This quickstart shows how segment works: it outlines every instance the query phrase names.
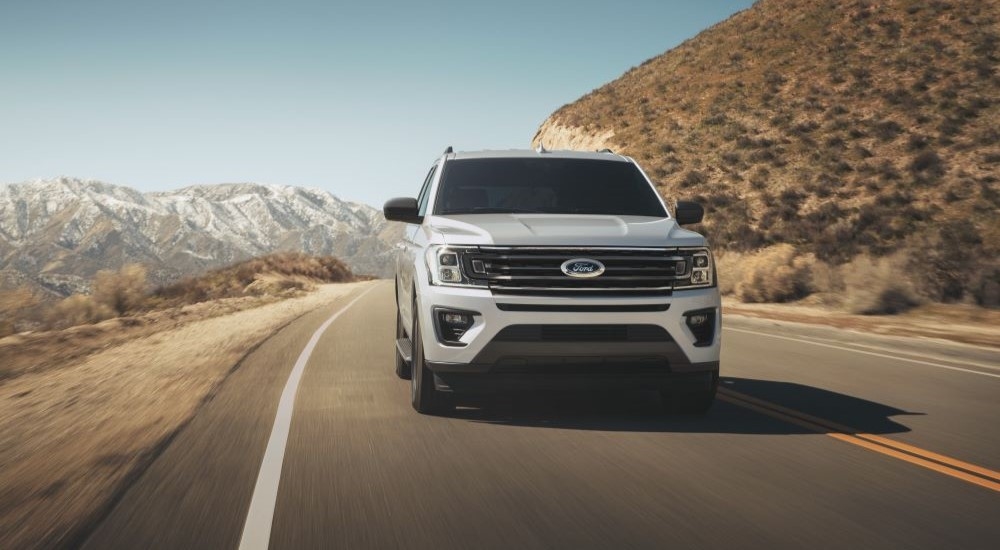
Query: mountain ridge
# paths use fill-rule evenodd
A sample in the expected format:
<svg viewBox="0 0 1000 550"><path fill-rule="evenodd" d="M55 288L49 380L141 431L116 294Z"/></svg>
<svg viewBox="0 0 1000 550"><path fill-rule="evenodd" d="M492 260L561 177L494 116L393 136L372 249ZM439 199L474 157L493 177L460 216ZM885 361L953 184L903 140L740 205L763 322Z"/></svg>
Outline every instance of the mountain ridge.
<svg viewBox="0 0 1000 550"><path fill-rule="evenodd" d="M915 282L922 294L935 301L963 300L983 285L1000 286L1000 222L1000 13L997 2L918 0L762 0L555 111L540 127L532 142L551 148L609 148L637 159L667 199L691 198L706 206L706 221L701 227L718 251L750 252L784 243L835 267L859 257L908 256L897 260L912 271L931 275Z"/></svg>
<svg viewBox="0 0 1000 550"><path fill-rule="evenodd" d="M16 286L29 281L60 296L86 289L87 283L99 269L118 269L126 263L142 263L148 267L153 283L161 284L233 262L276 251L299 250L310 254L339 256L357 273L383 276L389 271L387 261L394 234L378 210L367 205L343 200L321 189L258 183L231 183L187 186L171 191L140 192L130 187L95 180L63 176L0 185L0 286Z"/></svg>

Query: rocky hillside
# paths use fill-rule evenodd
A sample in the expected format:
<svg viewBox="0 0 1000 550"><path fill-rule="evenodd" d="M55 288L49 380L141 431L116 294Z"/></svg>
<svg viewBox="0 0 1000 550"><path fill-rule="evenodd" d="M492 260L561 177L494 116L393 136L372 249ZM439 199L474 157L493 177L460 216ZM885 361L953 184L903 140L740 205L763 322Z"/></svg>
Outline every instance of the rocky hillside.
<svg viewBox="0 0 1000 550"><path fill-rule="evenodd" d="M638 159L668 199L697 198L708 208L705 230L719 249L747 251L784 242L834 267L860 255L881 256L905 254L922 294L933 300L963 300L1000 277L1000 112L1000 3L966 0L763 0L677 47L626 72L622 77L559 109L544 122L533 140L551 148L610 148Z"/></svg>
<svg viewBox="0 0 1000 550"><path fill-rule="evenodd" d="M259 184L230 184L195 186L164 193L142 193L126 187L69 178L0 185L0 286L38 285L62 296L83 289L99 270L120 268L127 263L139 263L147 266L152 283L161 284L208 269L276 251L285 250L340 257L358 274L386 275L392 235L380 212L370 206L343 201L322 190Z"/></svg>

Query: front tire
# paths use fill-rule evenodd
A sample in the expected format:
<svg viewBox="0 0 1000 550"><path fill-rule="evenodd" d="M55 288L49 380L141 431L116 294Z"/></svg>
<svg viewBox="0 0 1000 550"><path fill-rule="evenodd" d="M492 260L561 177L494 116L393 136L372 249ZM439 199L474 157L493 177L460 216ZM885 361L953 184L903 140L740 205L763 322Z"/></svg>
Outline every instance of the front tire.
<svg viewBox="0 0 1000 550"><path fill-rule="evenodd" d="M395 373L400 379L409 380L411 377L411 366L405 362L397 347L395 353L396 362L395 369ZM398 340L406 337L404 328L403 328L401 316L397 308L397 316L396 339Z"/></svg>
<svg viewBox="0 0 1000 550"><path fill-rule="evenodd" d="M433 378L433 373L425 366L424 353L419 324L418 320L415 318L413 323L411 373L411 400L413 408L421 414L442 414L454 410L450 395L435 389Z"/></svg>

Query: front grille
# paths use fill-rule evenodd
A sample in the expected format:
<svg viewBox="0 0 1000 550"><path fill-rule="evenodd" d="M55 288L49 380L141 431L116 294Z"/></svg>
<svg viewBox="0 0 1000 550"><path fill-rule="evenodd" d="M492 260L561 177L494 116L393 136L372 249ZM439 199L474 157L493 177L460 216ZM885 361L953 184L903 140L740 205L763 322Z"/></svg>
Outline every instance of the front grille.
<svg viewBox="0 0 1000 550"><path fill-rule="evenodd" d="M522 324L507 326L495 336L494 341L507 342L668 342L672 339L665 329L656 325L624 324Z"/></svg>
<svg viewBox="0 0 1000 550"><path fill-rule="evenodd" d="M676 250L656 248L579 248L482 247L464 255L465 271L471 278L485 280L494 294L561 296L662 296L671 294L674 281L689 276L690 258L678 254ZM605 266L604 274L591 278L568 277L561 269L563 262L578 258L597 260Z"/></svg>

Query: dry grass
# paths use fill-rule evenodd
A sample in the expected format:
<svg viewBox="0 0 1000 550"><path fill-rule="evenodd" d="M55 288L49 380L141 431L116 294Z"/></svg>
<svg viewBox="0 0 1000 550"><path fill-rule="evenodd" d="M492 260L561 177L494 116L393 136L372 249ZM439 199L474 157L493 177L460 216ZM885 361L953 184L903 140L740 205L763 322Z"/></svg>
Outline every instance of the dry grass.
<svg viewBox="0 0 1000 550"><path fill-rule="evenodd" d="M81 358L131 340L178 328L194 322L257 308L282 300L280 296L246 296L218 300L171 308L162 309L120 317L115 317L94 323L84 322L67 328L26 332L0 338L0 382L29 373L37 373L60 368ZM81 296L86 304L94 304L89 296Z"/></svg>
<svg viewBox="0 0 1000 550"><path fill-rule="evenodd" d="M19 325L31 320L24 318L34 316L34 310L40 301L37 295L26 285L13 290L5 291L0 291L0 338L18 331Z"/></svg>
<svg viewBox="0 0 1000 550"><path fill-rule="evenodd" d="M740 252L720 250L715 253L715 264L717 272L718 285L721 294L725 296L733 295L738 284L742 278L744 261L746 254Z"/></svg>
<svg viewBox="0 0 1000 550"><path fill-rule="evenodd" d="M85 324L91 324L147 309L148 286L146 278L148 273L143 265L129 264L122 267L119 271L103 270L97 273L93 282L91 295L78 294L70 296L52 306L44 313L47 329L58 329Z"/></svg>
<svg viewBox="0 0 1000 550"><path fill-rule="evenodd" d="M314 257L296 253L281 253L254 259L217 270L148 292L143 267L129 264L117 272L106 271L98 274L91 295L74 295L50 306L41 314L42 322L33 321L34 310L25 306L33 295L25 289L0 295L0 312L5 326L15 327L33 323L35 330L15 335L0 333L0 380L51 369L109 346L135 338L178 327L190 322L262 306L278 300L300 296L320 284L332 282L350 282L357 279L339 260L329 257Z"/></svg>
<svg viewBox="0 0 1000 550"><path fill-rule="evenodd" d="M97 300L94 296L78 294L70 296L53 306L46 316L50 328L63 328L86 324L93 324L116 316L115 311Z"/></svg>
<svg viewBox="0 0 1000 550"><path fill-rule="evenodd" d="M555 112L535 139L559 147L566 137L599 136L601 144L637 158L668 199L692 198L706 205L706 221L702 227L717 251L748 252L784 243L831 266L840 266L859 256L884 257L903 250L912 258L929 258L931 276L914 278L914 291L929 300L997 305L1000 267L992 260L1000 256L1000 38L1000 3L979 1L861 0L764 0ZM928 271L927 265L909 267L896 275Z"/></svg>
<svg viewBox="0 0 1000 550"><path fill-rule="evenodd" d="M931 255L914 251L899 251L889 256L877 257L861 254L842 266L817 260L812 254L802 254L790 245L784 244L763 249L752 253L722 252L715 261L719 272L719 289L724 296L732 296L746 303L785 302L799 301L803 305L825 306L850 313L868 315L889 315L901 313L926 303L940 302L940 295L927 293L927 283L923 285L924 291L906 274L915 272L925 276L935 264ZM962 272L958 267L936 274L939 280L946 281L951 277L968 277L979 284L975 300L971 297L964 301L968 304L995 306L1000 289L994 260L985 259L980 269Z"/></svg>
<svg viewBox="0 0 1000 550"><path fill-rule="evenodd" d="M334 257L319 257L289 252L272 254L211 271L199 276L185 279L177 283L160 288L153 292L150 302L158 306L196 303L201 301L249 295L278 294L308 289L313 283L330 283L355 281L356 277L344 263Z"/></svg>
<svg viewBox="0 0 1000 550"><path fill-rule="evenodd" d="M80 325L97 323L117 317L126 317L213 300L251 296L258 297L289 297L314 289L316 284L354 281L359 280L344 263L334 257L317 257L299 253L286 252L259 257L182 280L176 283L150 290L148 285L146 267L132 263L117 271L104 270L96 274L90 295L73 295L56 303L44 305L27 287L0 293L0 338L24 329L58 330Z"/></svg>
<svg viewBox="0 0 1000 550"><path fill-rule="evenodd" d="M734 294L743 302L789 302L805 297L811 293L812 266L815 262L811 256L799 256L792 245L783 244L765 249L743 258L740 269L741 277L734 289Z"/></svg>
<svg viewBox="0 0 1000 550"><path fill-rule="evenodd" d="M186 307L209 317L188 316L183 324L151 324L156 330L145 332L123 331L118 319L61 332L86 332L86 340L96 345L87 356L59 361L55 368L30 370L0 381L0 454L0 548L46 548L71 546L83 527L100 519L100 514L134 474L143 470L155 456L155 450L191 418L248 351L295 318L357 290L359 284L323 285L317 292L219 316L213 301ZM71 337L61 342L49 334L49 347L30 350L36 361L49 362L50 355L79 343ZM261 301L262 297L241 297L221 301ZM1 346L25 335L0 340ZM121 339L122 331L130 334L131 338ZM12 351L0 346L0 355Z"/></svg>
<svg viewBox="0 0 1000 550"><path fill-rule="evenodd" d="M844 281L847 289L845 306L848 312L865 315L896 314L904 312L918 306L920 302L912 285L907 279L898 275L905 267L905 261L898 258L878 258L858 257L846 266Z"/></svg>
<svg viewBox="0 0 1000 550"><path fill-rule="evenodd" d="M195 320L224 315L269 304L275 301L299 296L323 283L353 281L357 279L343 263L332 257L315 257L297 253L280 253L253 259L147 292L145 268L129 264L118 271L101 271L95 279L92 294L71 296L42 310L40 322L33 319L36 314L30 305L38 302L27 288L0 294L0 329L7 328L6 333L0 332L0 380L52 369L104 348L135 338L178 327ZM11 336L14 328L33 324L34 330Z"/></svg>

